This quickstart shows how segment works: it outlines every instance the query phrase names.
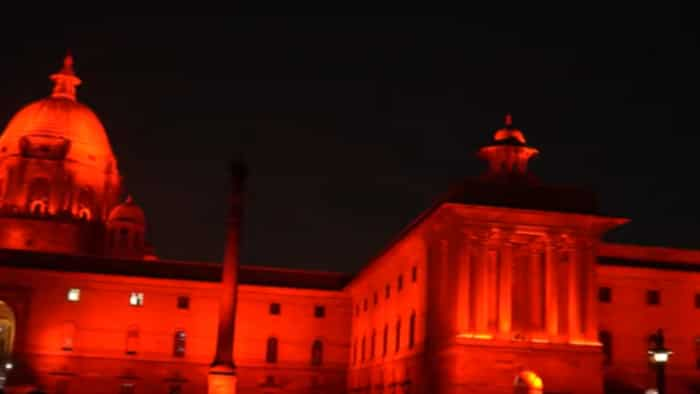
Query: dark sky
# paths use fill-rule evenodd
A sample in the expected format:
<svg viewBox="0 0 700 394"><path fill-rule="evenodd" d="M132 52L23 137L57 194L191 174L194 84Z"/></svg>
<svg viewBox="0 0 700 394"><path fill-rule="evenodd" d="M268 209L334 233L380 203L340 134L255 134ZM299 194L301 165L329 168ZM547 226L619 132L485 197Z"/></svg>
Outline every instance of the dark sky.
<svg viewBox="0 0 700 394"><path fill-rule="evenodd" d="M616 241L700 248L700 194L695 184L700 133L697 120L700 61L697 29L690 10L665 2L652 9L511 9L493 17L464 16L362 17L120 16L100 17L51 17L2 22L0 117L3 127L16 109L49 93L48 75L58 69L66 48L71 47L83 85L78 90L79 99L94 108L106 127L128 189L146 211L153 243L162 258L217 261L223 252L228 159L243 155L251 167L243 259L249 264L355 271L451 183L480 173L484 165L474 158L474 151L489 141L507 111L542 155L531 167L546 182L589 186L597 190L604 213L632 218L631 224L609 236Z"/></svg>

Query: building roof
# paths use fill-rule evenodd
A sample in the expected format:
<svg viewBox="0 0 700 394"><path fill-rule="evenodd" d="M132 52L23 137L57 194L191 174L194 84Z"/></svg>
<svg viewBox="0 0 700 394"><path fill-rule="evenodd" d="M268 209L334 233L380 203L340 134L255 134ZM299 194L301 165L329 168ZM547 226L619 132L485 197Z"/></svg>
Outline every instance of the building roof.
<svg viewBox="0 0 700 394"><path fill-rule="evenodd" d="M598 249L598 263L602 265L654 269L694 272L700 272L700 250L696 250L675 248L614 243L602 243Z"/></svg>
<svg viewBox="0 0 700 394"><path fill-rule="evenodd" d="M3 154L19 154L22 141L27 138L37 139L40 145L49 146L60 144L67 140L68 149L66 158L87 164L95 164L103 166L114 166L115 160L106 132L97 115L87 106L77 101L75 94L76 87L80 82L73 72L73 56L67 55L62 70L50 76L55 85L53 92L50 96L31 103L22 108L12 117L0 138L0 148Z"/></svg>
<svg viewBox="0 0 700 394"><path fill-rule="evenodd" d="M156 260L149 261L60 254L42 253L16 250L0 249L0 267L8 267L24 269L49 270L58 272L114 275L161 279L187 280L207 282L220 282L222 264L217 263ZM239 273L239 284L321 290L342 290L352 277L348 274L331 272L304 270L296 270L281 268L246 265L241 265Z"/></svg>

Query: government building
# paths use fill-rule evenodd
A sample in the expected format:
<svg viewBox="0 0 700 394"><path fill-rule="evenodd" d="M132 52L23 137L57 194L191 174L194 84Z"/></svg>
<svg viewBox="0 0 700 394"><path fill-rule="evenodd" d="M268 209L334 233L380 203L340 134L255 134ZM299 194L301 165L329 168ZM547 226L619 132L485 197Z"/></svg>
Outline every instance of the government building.
<svg viewBox="0 0 700 394"><path fill-rule="evenodd" d="M51 94L16 111L0 136L0 392L74 394L190 393L391 394L542 393L575 394L638 393L656 387L658 368L649 354L661 329L671 354L665 369L667 394L700 393L700 251L608 243L602 240L607 232L627 223L628 219L599 214L595 195L587 190L548 184L528 170L528 161L538 153L508 116L488 145L475 150L488 166L483 174L452 186L354 275L239 264L239 227L243 215L247 172L243 163L231 165L232 188L223 263L162 260L147 241L145 213L127 192L105 129L93 111L77 99L76 91L81 82L68 55L59 71L50 76L54 86Z"/></svg>

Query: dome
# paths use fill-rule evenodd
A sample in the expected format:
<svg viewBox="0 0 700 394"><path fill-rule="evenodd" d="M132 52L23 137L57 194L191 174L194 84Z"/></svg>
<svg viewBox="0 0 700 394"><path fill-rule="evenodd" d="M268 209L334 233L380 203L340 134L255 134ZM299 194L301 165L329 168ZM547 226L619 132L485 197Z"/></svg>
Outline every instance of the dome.
<svg viewBox="0 0 700 394"><path fill-rule="evenodd" d="M50 77L54 82L54 89L51 96L26 105L13 116L0 138L0 155L21 153L25 144L34 144L47 150L49 146L66 146L60 157L86 164L107 166L109 170L115 159L105 129L96 114L87 106L78 102L75 95L75 88L80 82L73 72L72 58L69 54L64 61L63 69Z"/></svg>
<svg viewBox="0 0 700 394"><path fill-rule="evenodd" d="M144 226L146 224L144 211L139 206L133 202L132 196L128 196L125 202L114 207L111 211L108 217L108 223L116 221L128 222Z"/></svg>

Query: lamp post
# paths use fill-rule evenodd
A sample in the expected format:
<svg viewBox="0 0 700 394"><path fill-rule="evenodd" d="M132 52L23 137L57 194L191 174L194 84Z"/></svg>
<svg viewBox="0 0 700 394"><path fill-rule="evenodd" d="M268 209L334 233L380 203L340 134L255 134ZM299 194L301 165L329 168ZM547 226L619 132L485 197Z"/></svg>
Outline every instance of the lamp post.
<svg viewBox="0 0 700 394"><path fill-rule="evenodd" d="M664 346L664 337L662 329L658 329L656 333L651 336L650 345L648 352L651 361L656 367L657 393L660 394L665 394L666 390L665 383L665 366L669 359L672 352Z"/></svg>

